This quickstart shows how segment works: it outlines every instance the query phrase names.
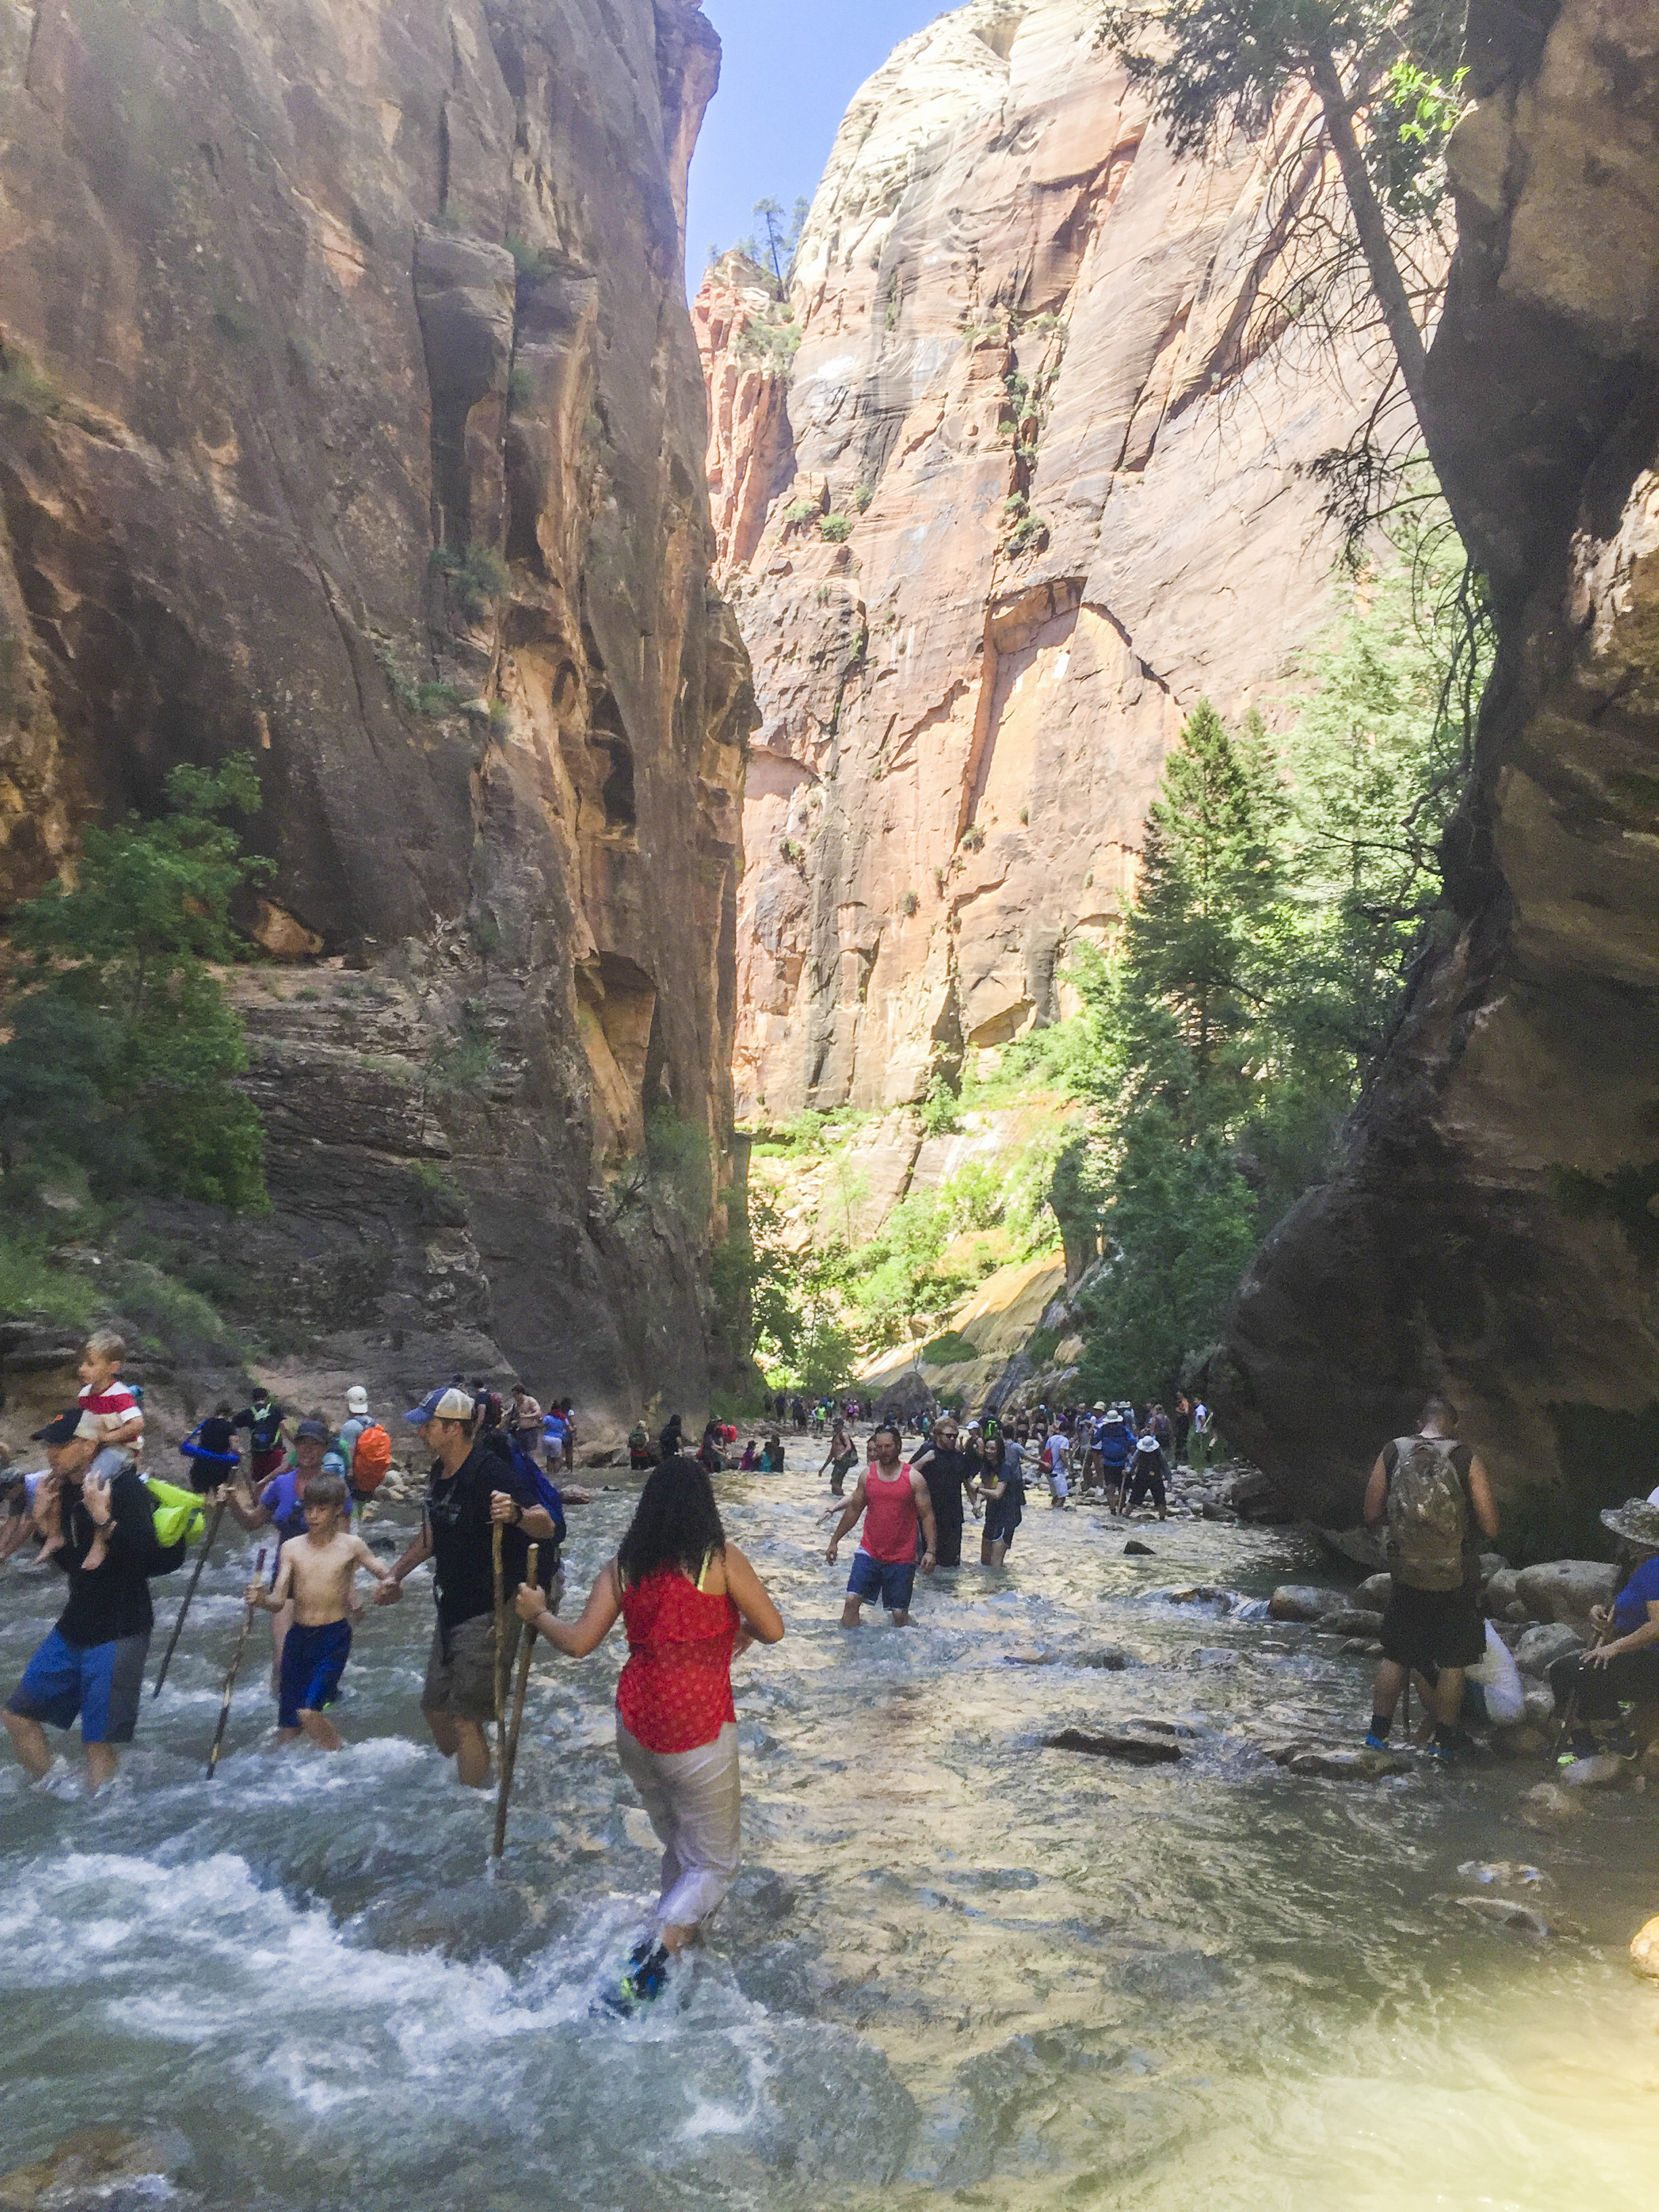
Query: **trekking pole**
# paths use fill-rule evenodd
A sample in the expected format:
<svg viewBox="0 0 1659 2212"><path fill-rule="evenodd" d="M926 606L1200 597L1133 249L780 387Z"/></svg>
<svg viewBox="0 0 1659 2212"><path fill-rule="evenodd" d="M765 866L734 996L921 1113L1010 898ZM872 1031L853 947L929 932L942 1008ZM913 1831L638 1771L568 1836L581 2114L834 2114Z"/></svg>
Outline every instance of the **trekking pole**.
<svg viewBox="0 0 1659 2212"><path fill-rule="evenodd" d="M221 1498L209 1525L190 1581L185 1592L151 1693L153 1699L160 1695L180 1636L185 1620L215 1540L226 1508L226 1501Z"/></svg>
<svg viewBox="0 0 1659 2212"><path fill-rule="evenodd" d="M1552 1761L1559 1761L1562 1743L1576 1717L1583 1677L1582 1663L1566 1706L1558 1724L1551 1752ZM1592 1650L1599 1650L1608 1638L1613 1624L1611 1617L1597 1632Z"/></svg>
<svg viewBox="0 0 1659 2212"><path fill-rule="evenodd" d="M501 1756L492 1857L499 1861L503 1855L510 1796L513 1786L528 1680L537 1637L533 1625L523 1624L524 1644L520 1652L511 1717L510 1732ZM533 1584L537 1581L538 1546L533 1542L529 1545L526 1580Z"/></svg>
<svg viewBox="0 0 1659 2212"><path fill-rule="evenodd" d="M221 1710L206 1770L207 1778L213 1778L221 1753L230 1714L234 1686L241 1662L256 1608L252 1603L245 1605L244 1619L223 1688ZM265 1547L260 1547L256 1565L256 1579L262 1578L266 1553Z"/></svg>
<svg viewBox="0 0 1659 2212"><path fill-rule="evenodd" d="M495 1612L495 1650L494 1694L497 1758L501 1758L505 1744L506 1684L506 1659L503 1615L503 1540L501 1522L492 1522L492 1561Z"/></svg>

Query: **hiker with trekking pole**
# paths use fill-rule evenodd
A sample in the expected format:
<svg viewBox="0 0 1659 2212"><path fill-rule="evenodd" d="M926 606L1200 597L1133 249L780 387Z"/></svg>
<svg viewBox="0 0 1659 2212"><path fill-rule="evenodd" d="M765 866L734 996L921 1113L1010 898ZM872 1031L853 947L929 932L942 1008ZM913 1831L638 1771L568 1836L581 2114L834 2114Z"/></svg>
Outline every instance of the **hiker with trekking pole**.
<svg viewBox="0 0 1659 2212"><path fill-rule="evenodd" d="M510 1450L495 1450L480 1426L475 1396L463 1386L438 1386L404 1416L434 1455L421 1530L375 1592L375 1603L396 1602L406 1578L428 1559L434 1559L437 1617L421 1705L434 1743L446 1758L454 1758L459 1780L477 1790L489 1786L492 1765L487 1725L504 1719L505 1686L520 1633L518 1618L504 1596L526 1579L529 1541L551 1547L558 1531L532 1479ZM499 1579L494 1564L498 1531L502 1563Z"/></svg>

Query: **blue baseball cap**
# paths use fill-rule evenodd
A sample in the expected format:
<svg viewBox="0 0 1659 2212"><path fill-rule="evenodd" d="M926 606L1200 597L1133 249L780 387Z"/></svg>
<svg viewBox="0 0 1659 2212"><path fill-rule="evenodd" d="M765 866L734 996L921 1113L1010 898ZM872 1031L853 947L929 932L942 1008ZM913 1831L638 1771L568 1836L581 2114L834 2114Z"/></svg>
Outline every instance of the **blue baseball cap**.
<svg viewBox="0 0 1659 2212"><path fill-rule="evenodd" d="M409 1425L418 1427L435 1419L471 1423L477 1410L472 1393L452 1384L434 1387L417 1406L406 1412L402 1419Z"/></svg>

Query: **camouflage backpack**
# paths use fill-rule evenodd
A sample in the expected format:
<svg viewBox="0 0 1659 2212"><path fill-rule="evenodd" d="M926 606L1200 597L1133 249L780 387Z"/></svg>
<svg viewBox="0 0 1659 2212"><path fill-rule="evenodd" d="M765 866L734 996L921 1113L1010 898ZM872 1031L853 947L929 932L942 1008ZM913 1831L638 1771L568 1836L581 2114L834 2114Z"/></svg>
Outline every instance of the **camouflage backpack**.
<svg viewBox="0 0 1659 2212"><path fill-rule="evenodd" d="M1455 1441L1416 1435L1395 1440L1396 1461L1389 1488L1387 1510L1389 1566L1397 1579L1412 1587L1430 1591L1448 1591L1460 1587L1467 1578L1470 1517L1464 1483L1453 1461Z"/></svg>

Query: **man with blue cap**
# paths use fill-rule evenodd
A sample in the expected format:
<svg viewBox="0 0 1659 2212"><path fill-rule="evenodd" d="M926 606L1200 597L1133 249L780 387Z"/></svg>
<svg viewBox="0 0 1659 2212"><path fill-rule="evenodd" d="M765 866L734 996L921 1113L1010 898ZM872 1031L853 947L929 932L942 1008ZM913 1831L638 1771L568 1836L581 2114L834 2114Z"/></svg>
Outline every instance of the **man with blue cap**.
<svg viewBox="0 0 1659 2212"><path fill-rule="evenodd" d="M503 1589L514 1593L527 1577L528 1541L551 1543L556 1529L530 1477L507 1455L490 1449L478 1434L473 1393L454 1383L436 1388L404 1416L434 1455L421 1530L375 1594L376 1603L395 1602L408 1576L428 1559L434 1559L437 1620L421 1704L440 1752L456 1759L459 1779L481 1790L490 1781L491 1757L486 1726L494 1715L499 1638L511 1639L500 1663L509 1666L520 1626L510 1608L503 1622L495 1613L492 1530L498 1524L503 1528Z"/></svg>

